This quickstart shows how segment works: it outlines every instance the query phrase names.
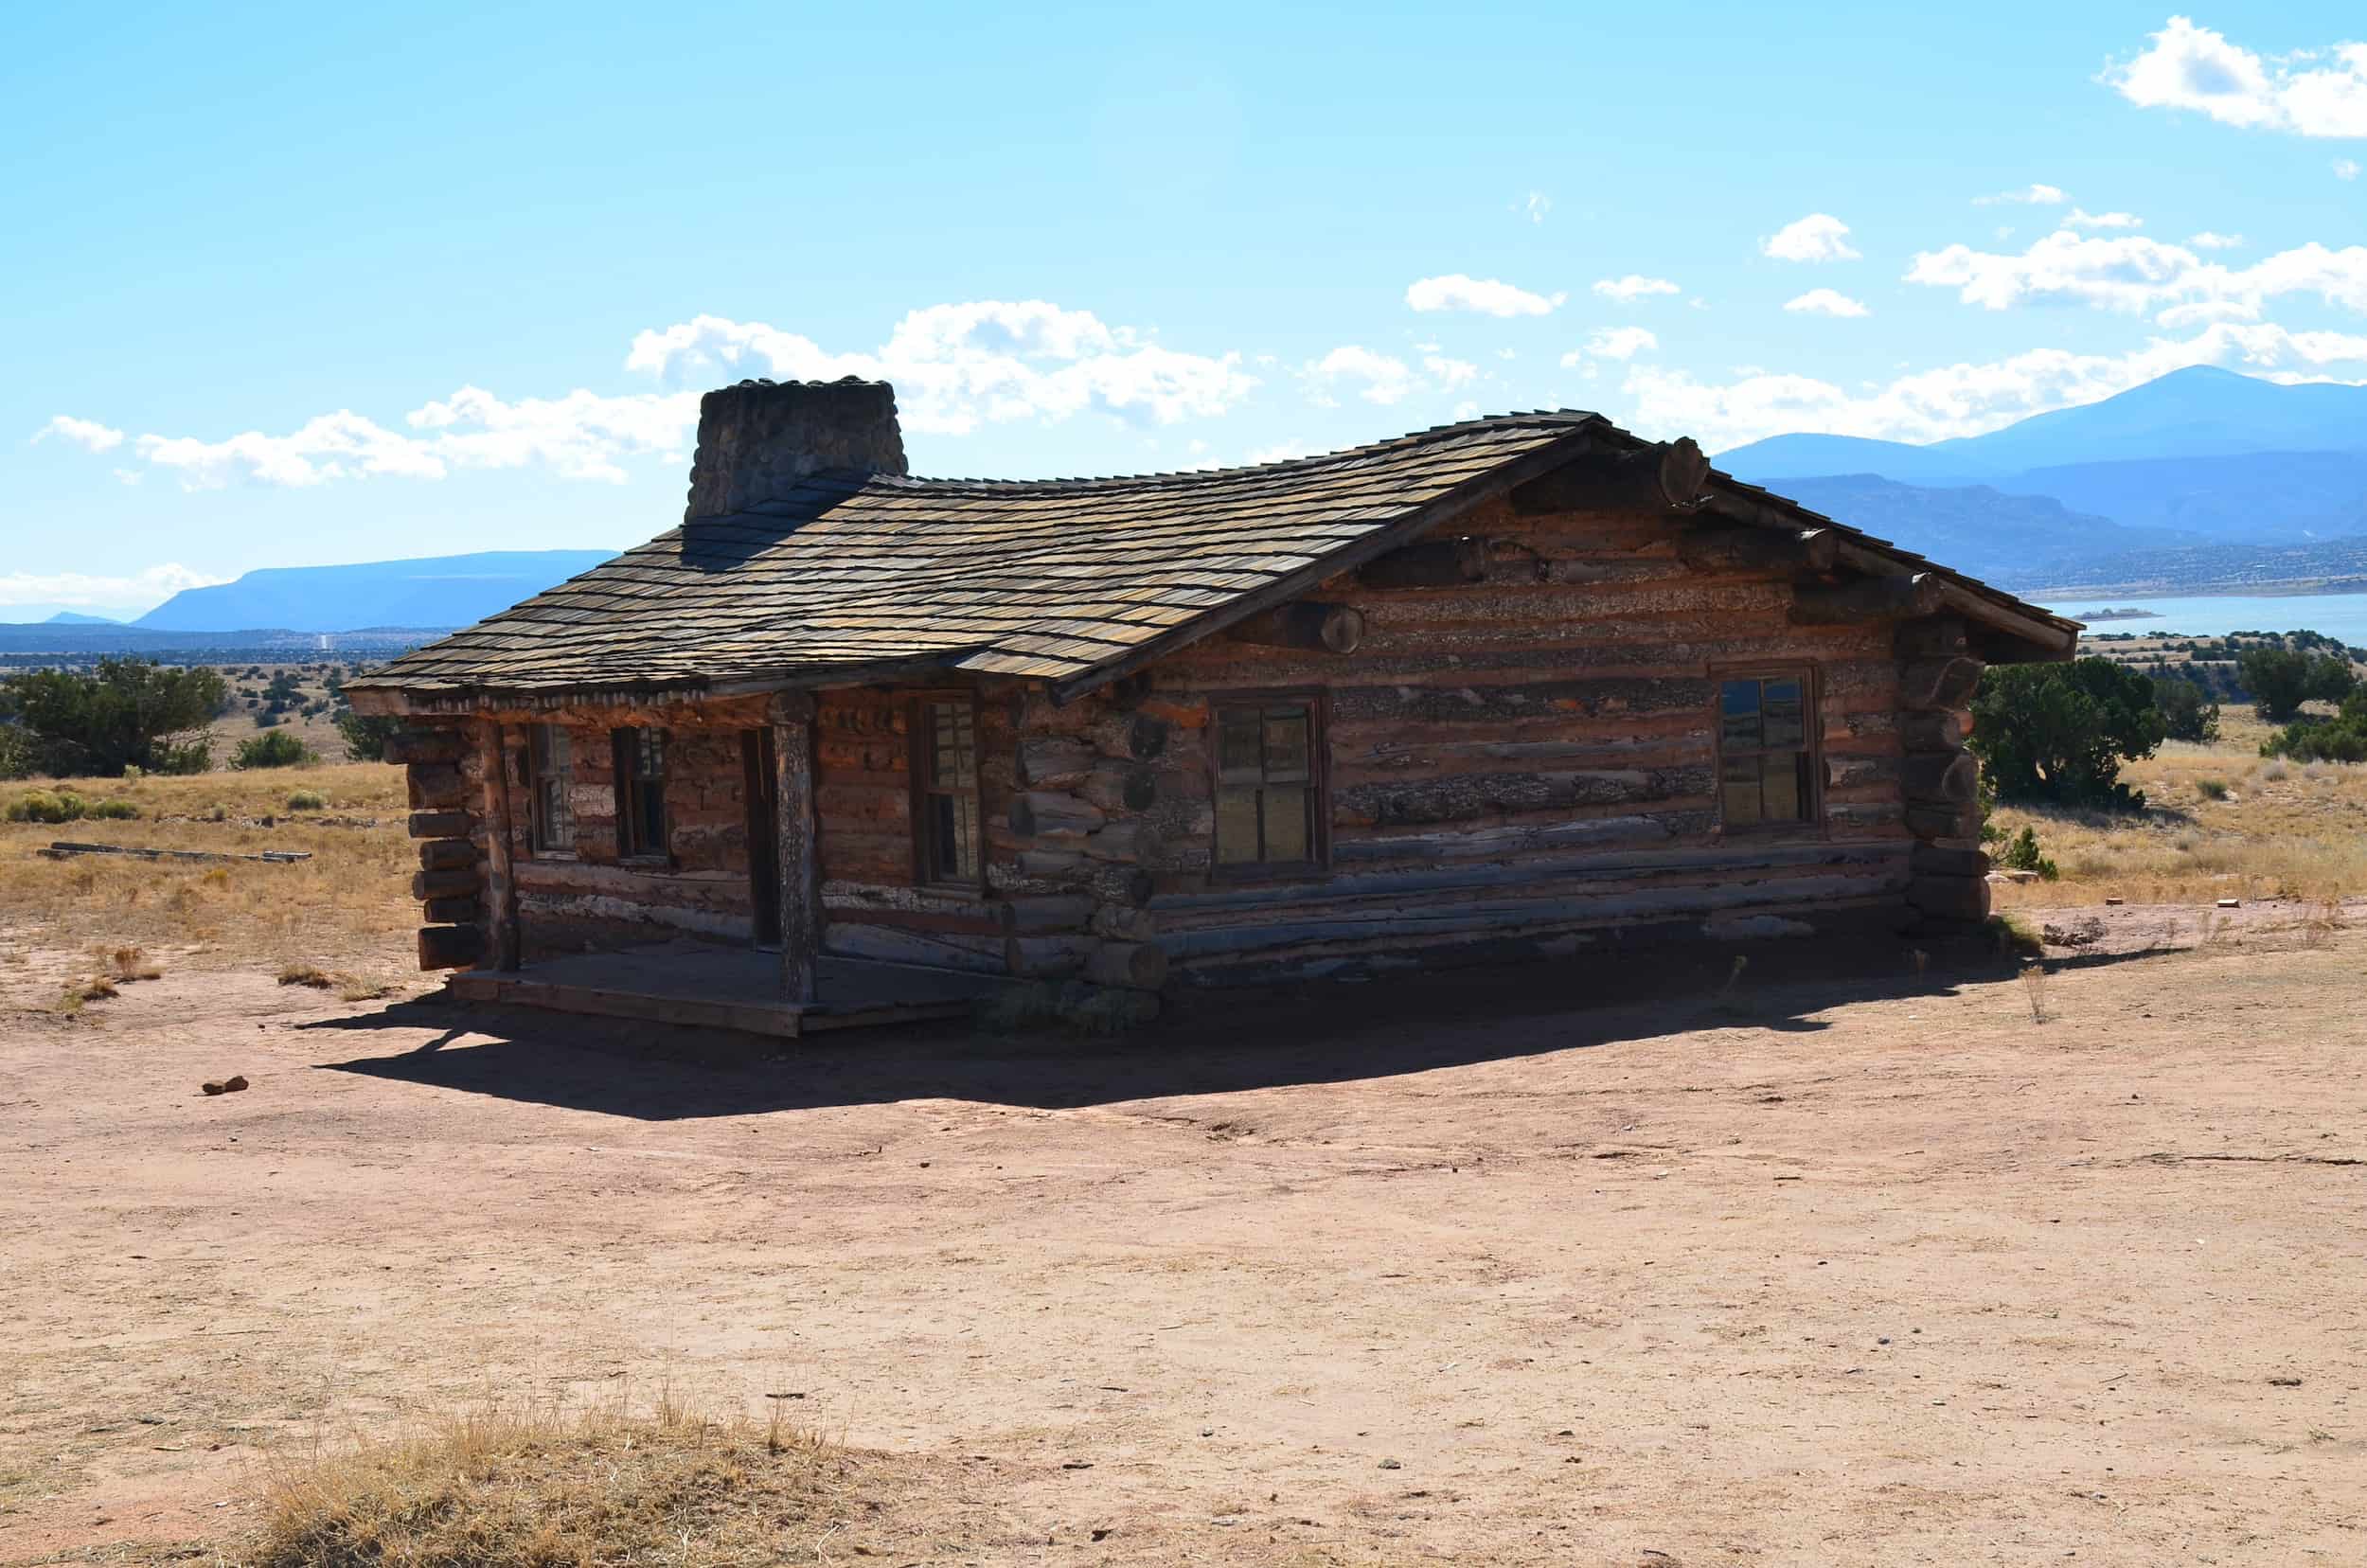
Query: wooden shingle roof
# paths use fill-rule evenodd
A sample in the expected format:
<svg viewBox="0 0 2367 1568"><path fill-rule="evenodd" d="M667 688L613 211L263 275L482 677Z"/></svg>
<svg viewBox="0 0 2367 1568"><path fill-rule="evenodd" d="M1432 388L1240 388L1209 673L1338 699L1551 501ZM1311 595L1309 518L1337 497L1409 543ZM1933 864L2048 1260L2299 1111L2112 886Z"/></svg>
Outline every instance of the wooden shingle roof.
<svg viewBox="0 0 2367 1568"><path fill-rule="evenodd" d="M752 512L690 522L484 621L396 659L349 688L400 693L414 706L471 698L557 698L569 693L713 693L957 670L1045 679L1063 694L1099 684L1417 536L1441 520L1551 470L1593 444L1646 445L1591 412L1557 410L1469 420L1337 453L1243 468L1121 478L1040 481L934 480L884 474L816 475ZM2028 616L2054 617L1951 572L1949 579ZM1792 503L1713 473L1716 482L1826 525ZM1895 548L1844 528L1843 533L1888 553Z"/></svg>

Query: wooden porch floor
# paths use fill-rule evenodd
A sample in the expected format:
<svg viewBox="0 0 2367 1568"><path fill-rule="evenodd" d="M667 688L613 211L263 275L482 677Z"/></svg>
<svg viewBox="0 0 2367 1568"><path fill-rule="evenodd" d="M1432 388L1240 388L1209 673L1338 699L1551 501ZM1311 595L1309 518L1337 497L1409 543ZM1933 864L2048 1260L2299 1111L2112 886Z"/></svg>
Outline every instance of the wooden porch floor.
<svg viewBox="0 0 2367 1568"><path fill-rule="evenodd" d="M608 953L566 955L525 965L514 971L477 970L455 972L447 979L447 990L462 1001L513 1004L576 1013L737 1030L788 1039L821 1030L966 1016L976 1000L992 994L1010 982L995 977L890 963L823 956L818 965L816 1002L793 1004L779 995L779 960L773 953L688 942L675 942Z"/></svg>

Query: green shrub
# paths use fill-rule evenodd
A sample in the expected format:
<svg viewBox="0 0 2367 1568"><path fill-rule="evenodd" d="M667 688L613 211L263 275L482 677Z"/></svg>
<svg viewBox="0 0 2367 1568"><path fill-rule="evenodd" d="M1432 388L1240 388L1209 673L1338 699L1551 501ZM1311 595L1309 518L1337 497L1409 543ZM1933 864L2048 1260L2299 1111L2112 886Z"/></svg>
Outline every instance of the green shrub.
<svg viewBox="0 0 2367 1568"><path fill-rule="evenodd" d="M2338 718L2328 721L2301 718L2261 744L2263 757L2286 757L2306 761L2367 762L2367 686L2359 686L2344 697Z"/></svg>
<svg viewBox="0 0 2367 1568"><path fill-rule="evenodd" d="M327 809L327 799L321 793L306 790L292 792L287 798L286 809L292 811L318 811Z"/></svg>
<svg viewBox="0 0 2367 1568"><path fill-rule="evenodd" d="M31 740L35 763L44 771L62 775L117 775L129 765L173 773L201 771L211 760L202 738L177 744L168 738L199 732L222 704L225 689L220 673L208 668L165 667L145 658L102 658L92 671L33 670L10 678L1 708L12 712Z"/></svg>
<svg viewBox="0 0 2367 1568"><path fill-rule="evenodd" d="M2224 801L2229 797L2230 788L2226 781L2215 778L2205 778L2198 781L2197 788L2204 798L2215 801Z"/></svg>
<svg viewBox="0 0 2367 1568"><path fill-rule="evenodd" d="M2051 882L2059 879L2059 868L2054 861L2043 854L2033 829L2025 825L2018 834L2011 838L1996 858L1996 864L2006 868L2033 872L2041 880Z"/></svg>
<svg viewBox="0 0 2367 1568"><path fill-rule="evenodd" d="M2219 738L2220 706L2210 700L2200 685L2186 678L2160 675L2153 677L2156 704L2164 722L2166 739L2209 744Z"/></svg>
<svg viewBox="0 0 2367 1568"><path fill-rule="evenodd" d="M2117 780L2122 762L2150 757L2164 737L2165 725L2148 676L2098 656L2059 664L1992 667L1984 675L1972 703L1973 733L1967 741L2002 799L2044 801L2126 810L2143 809L2145 797Z"/></svg>
<svg viewBox="0 0 2367 1568"><path fill-rule="evenodd" d="M383 761L383 747L400 726L400 720L394 716L364 716L347 708L339 710L332 721L344 740L348 757L355 761Z"/></svg>
<svg viewBox="0 0 2367 1568"><path fill-rule="evenodd" d="M117 800L91 802L69 791L50 791L35 790L9 803L3 813L9 822L60 824L85 819L135 819L139 813L137 807L129 802Z"/></svg>
<svg viewBox="0 0 2367 1568"><path fill-rule="evenodd" d="M233 769L247 770L301 765L317 761L315 754L294 736L282 730L273 730L240 742L230 762Z"/></svg>
<svg viewBox="0 0 2367 1568"><path fill-rule="evenodd" d="M2245 650L2238 659L2239 675L2261 718L2277 722L2292 721L2304 702L2311 700L2340 702L2348 697L2358 682L2346 657L2324 652L2304 652L2281 647L2258 647Z"/></svg>

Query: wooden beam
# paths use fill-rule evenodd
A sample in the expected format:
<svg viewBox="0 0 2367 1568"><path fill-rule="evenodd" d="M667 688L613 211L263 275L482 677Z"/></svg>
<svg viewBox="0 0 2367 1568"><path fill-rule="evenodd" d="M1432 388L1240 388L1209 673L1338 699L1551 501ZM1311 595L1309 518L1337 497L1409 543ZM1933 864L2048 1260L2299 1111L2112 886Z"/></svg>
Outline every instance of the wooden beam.
<svg viewBox="0 0 2367 1568"><path fill-rule="evenodd" d="M408 831L411 838L428 840L467 838L472 826L472 819L469 811L457 810L414 811L408 818Z"/></svg>
<svg viewBox="0 0 2367 1568"><path fill-rule="evenodd" d="M1967 708L1985 667L1980 660L1959 656L1913 661L1902 666L1899 704L1901 710L1960 710Z"/></svg>
<svg viewBox="0 0 2367 1568"><path fill-rule="evenodd" d="M1084 977L1100 984L1137 989L1157 990L1167 978L1169 964L1166 952L1155 943L1135 943L1110 941L1098 945L1083 962Z"/></svg>
<svg viewBox="0 0 2367 1568"><path fill-rule="evenodd" d="M1524 516L1575 511L1687 510L1705 501L1710 470L1708 460L1693 438L1683 437L1674 441L1628 451L1587 453L1509 492L1514 513Z"/></svg>
<svg viewBox="0 0 2367 1568"><path fill-rule="evenodd" d="M507 972L520 968L521 941L517 894L512 864L512 815L504 729L499 722L488 720L480 723L479 755L484 776L484 817L487 844L484 910L489 925L489 945L495 968ZM421 879L447 874L422 871Z"/></svg>
<svg viewBox="0 0 2367 1568"><path fill-rule="evenodd" d="M1486 579L1489 555L1486 540L1468 536L1411 544L1377 558L1358 570L1358 579L1363 587L1378 589L1408 589L1458 587Z"/></svg>
<svg viewBox="0 0 2367 1568"><path fill-rule="evenodd" d="M1832 586L1807 586L1798 590L1788 617L1794 625L1833 625L1927 616L1942 604L1941 579L1930 572L1908 576L1885 576L1866 578Z"/></svg>
<svg viewBox="0 0 2367 1568"><path fill-rule="evenodd" d="M1711 574L1737 571L1789 571L1831 572L1839 560L1839 536L1831 529L1775 529L1742 526L1708 526L1686 530L1678 541L1678 557L1690 571Z"/></svg>
<svg viewBox="0 0 2367 1568"><path fill-rule="evenodd" d="M1235 624L1227 634L1238 641L1257 645L1345 654L1354 652L1362 641L1366 622L1361 612L1349 606L1303 601L1281 606Z"/></svg>
<svg viewBox="0 0 2367 1568"><path fill-rule="evenodd" d="M1906 797L1913 803L1962 806L1974 802L1977 793L1978 765L1970 754L1962 751L1951 754L1913 755L1905 758L1901 769Z"/></svg>
<svg viewBox="0 0 2367 1568"><path fill-rule="evenodd" d="M792 1003L810 1004L816 1000L817 962L827 919L821 903L814 748L815 704L809 693L785 693L773 700L773 730L779 821L776 834L781 942L781 982L784 997Z"/></svg>
<svg viewBox="0 0 2367 1568"><path fill-rule="evenodd" d="M484 951L484 936L481 928L474 924L422 927L418 934L418 962L422 971L466 968L475 963Z"/></svg>
<svg viewBox="0 0 2367 1568"><path fill-rule="evenodd" d="M414 728L399 730L384 742L382 756L386 762L409 765L458 762L470 750L465 737L452 728Z"/></svg>

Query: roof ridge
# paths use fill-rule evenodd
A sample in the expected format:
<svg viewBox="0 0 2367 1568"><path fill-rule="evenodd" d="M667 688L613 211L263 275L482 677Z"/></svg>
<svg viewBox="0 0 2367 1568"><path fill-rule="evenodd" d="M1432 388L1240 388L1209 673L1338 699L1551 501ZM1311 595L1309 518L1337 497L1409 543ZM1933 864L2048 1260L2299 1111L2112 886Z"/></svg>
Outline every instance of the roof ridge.
<svg viewBox="0 0 2367 1568"><path fill-rule="evenodd" d="M1100 490L1211 481L1249 474L1266 475L1316 467L1325 463L1367 458L1380 453L1418 448L1453 436L1486 430L1510 430L1560 426L1575 429L1605 419L1593 410L1560 409L1510 412L1445 423L1361 445L1256 463L1129 474L1066 476L1030 480L976 476L864 475L864 485L901 490L964 489L993 492L1023 490L1039 493L1084 490Z"/></svg>

